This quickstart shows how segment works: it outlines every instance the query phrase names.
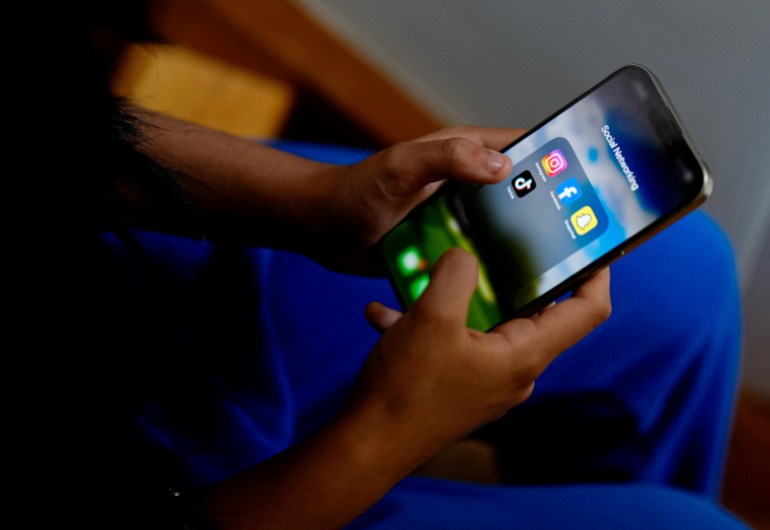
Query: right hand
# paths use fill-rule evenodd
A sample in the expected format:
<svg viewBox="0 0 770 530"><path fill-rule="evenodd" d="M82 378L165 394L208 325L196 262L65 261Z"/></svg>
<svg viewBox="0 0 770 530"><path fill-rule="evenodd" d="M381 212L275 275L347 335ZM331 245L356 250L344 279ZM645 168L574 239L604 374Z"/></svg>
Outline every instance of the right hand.
<svg viewBox="0 0 770 530"><path fill-rule="evenodd" d="M371 506L394 485L446 445L499 416L531 395L534 381L554 357L605 320L610 312L607 270L599 273L580 287L571 298L552 307L533 318L508 321L486 334L465 327L469 301L479 275L475 258L455 248L446 253L433 268L431 285L405 315L373 302L366 309L368 320L384 333L365 364L348 407L321 429L274 457L216 485L207 497L206 513L220 528L341 528Z"/></svg>
<svg viewBox="0 0 770 530"><path fill-rule="evenodd" d="M463 437L482 425L498 418L530 396L537 378L560 353L577 342L608 318L611 311L608 268L599 272L578 288L570 298L548 308L532 318L511 320L486 333L466 328L466 321L470 299L478 280L478 266L473 256L459 249L451 249L433 267L429 286L417 302L404 314L374 302L366 308L368 322L384 333L363 368L352 405L377 413L388 429L388 436L396 437L419 453L414 455L418 464L448 444Z"/></svg>

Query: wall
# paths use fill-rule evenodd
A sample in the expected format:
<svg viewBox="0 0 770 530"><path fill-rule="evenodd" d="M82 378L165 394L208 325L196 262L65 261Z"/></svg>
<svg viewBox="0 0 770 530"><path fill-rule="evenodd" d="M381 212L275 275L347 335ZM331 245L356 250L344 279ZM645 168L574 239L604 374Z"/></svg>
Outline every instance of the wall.
<svg viewBox="0 0 770 530"><path fill-rule="evenodd" d="M301 0L305 6L448 122L528 128L619 66L634 62L649 66L661 80L715 175L715 192L705 207L723 226L735 246L745 298L747 327L745 383L770 397L770 320L763 305L770 295L770 258L766 242L770 234L770 5L766 0L719 0L580 2L561 0L545 2L506 2L499 0Z"/></svg>

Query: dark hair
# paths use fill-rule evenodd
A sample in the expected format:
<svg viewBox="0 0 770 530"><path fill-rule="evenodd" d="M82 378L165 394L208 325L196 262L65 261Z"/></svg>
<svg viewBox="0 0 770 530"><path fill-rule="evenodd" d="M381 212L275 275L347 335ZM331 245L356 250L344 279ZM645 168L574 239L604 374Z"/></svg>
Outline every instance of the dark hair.
<svg viewBox="0 0 770 530"><path fill-rule="evenodd" d="M73 9L80 12L79 23L66 27L67 32L51 51L54 61L69 65L73 72L83 72L82 78L63 88L63 98L49 114L65 118L56 120L64 125L55 139L59 155L48 168L44 162L41 173L34 179L41 217L50 216L76 230L109 229L131 218L117 183L151 197L165 208L174 209L180 217L194 217L194 209L182 191L173 172L147 155L143 150L142 122L130 109L130 104L111 92L111 78L127 43L159 41L148 23L149 1L114 0L107 2L86 2Z"/></svg>

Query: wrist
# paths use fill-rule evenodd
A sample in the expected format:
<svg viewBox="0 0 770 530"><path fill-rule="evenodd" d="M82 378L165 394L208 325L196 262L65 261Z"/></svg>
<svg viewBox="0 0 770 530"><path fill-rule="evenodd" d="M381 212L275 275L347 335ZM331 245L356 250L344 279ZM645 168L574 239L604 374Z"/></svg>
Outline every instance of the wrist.
<svg viewBox="0 0 770 530"><path fill-rule="evenodd" d="M377 401L364 404L356 403L351 406L335 421L350 442L346 450L353 465L363 470L370 476L376 476L390 487L405 477L437 453L449 442L432 432L429 425L416 425L402 414L392 410L387 403Z"/></svg>

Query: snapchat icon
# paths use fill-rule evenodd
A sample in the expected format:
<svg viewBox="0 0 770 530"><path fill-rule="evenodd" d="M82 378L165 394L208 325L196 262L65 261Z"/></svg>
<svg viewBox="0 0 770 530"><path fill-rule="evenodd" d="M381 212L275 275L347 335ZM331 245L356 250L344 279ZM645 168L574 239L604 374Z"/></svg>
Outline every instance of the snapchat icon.
<svg viewBox="0 0 770 530"><path fill-rule="evenodd" d="M598 226L598 220L593 210L590 206L585 206L570 216L571 223L578 235L585 235Z"/></svg>

